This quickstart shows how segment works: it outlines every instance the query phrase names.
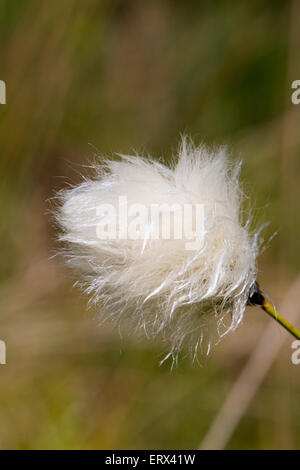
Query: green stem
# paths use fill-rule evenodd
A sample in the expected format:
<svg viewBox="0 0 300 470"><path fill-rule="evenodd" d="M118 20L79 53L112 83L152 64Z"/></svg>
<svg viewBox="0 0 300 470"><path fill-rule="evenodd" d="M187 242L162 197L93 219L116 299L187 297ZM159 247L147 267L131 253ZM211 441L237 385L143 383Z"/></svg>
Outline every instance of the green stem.
<svg viewBox="0 0 300 470"><path fill-rule="evenodd" d="M275 310L271 304L264 299L262 304L261 306L263 310L267 313L279 323L296 338L300 340L300 331L289 322Z"/></svg>

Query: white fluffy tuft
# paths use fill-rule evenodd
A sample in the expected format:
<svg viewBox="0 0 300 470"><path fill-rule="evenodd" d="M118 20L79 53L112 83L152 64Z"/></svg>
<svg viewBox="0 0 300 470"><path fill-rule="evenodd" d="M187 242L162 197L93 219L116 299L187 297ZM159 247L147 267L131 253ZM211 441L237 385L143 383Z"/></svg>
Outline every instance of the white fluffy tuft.
<svg viewBox="0 0 300 470"><path fill-rule="evenodd" d="M210 151L204 146L197 147L183 138L176 163L170 168L152 160L136 156L121 156L121 161L107 161L94 165L96 176L71 189L63 190L59 195L61 203L56 215L61 231L60 240L64 246L64 254L68 263L79 271L86 292L91 295L93 303L101 305L101 315L105 318L110 317L117 322L124 322L135 329L143 329L148 337L159 335L170 345L170 354L174 359L182 348L188 349L195 358L199 352L208 352L211 345L227 332L236 328L242 320L249 292L256 278L256 258L258 250L258 236L249 232L249 220L241 222L241 205L243 197L239 184L239 165L230 166L225 150ZM204 243L201 249L186 250L186 239L152 240L149 236L153 227L145 225L142 240L122 239L101 240L97 235L97 227L102 218L97 213L98 204L108 203L117 206L120 196L127 196L128 204L139 203L148 207L152 204L204 204Z"/></svg>

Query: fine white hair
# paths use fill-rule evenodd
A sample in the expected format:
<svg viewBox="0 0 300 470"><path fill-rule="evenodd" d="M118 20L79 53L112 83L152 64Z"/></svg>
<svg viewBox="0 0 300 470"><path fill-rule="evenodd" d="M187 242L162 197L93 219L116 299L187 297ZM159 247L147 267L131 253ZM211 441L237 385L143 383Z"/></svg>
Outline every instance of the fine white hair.
<svg viewBox="0 0 300 470"><path fill-rule="evenodd" d="M150 337L160 336L169 346L169 353L175 360L182 349L187 350L195 357L201 352L207 353L220 337L237 327L242 321L249 293L256 279L256 259L259 247L257 232L251 232L248 212L243 210L244 196L239 183L240 163L234 164L229 161L225 147L210 150L204 145L195 147L191 141L183 138L176 158L170 168L150 158L120 155L120 160L102 160L92 165L96 175L73 188L62 190L59 194L60 203L56 213L64 255L67 263L77 270L81 283L92 302L98 305L103 319L109 318L137 330L142 330ZM148 209L152 204L182 207L186 204L203 206L202 245L187 251L187 236L154 239L150 236L153 230L153 221L145 218L138 238L114 237L107 239L99 237L99 229L104 219L98 209L100 205L118 206L120 199L126 197L127 204L141 204ZM117 229L122 232L124 221L118 219ZM193 214L190 223L196 221Z"/></svg>

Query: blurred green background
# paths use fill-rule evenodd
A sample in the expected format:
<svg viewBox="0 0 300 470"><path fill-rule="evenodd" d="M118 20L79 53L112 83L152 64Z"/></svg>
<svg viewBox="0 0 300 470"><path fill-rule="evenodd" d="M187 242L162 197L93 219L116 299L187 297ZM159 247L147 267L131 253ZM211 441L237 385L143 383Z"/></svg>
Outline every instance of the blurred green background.
<svg viewBox="0 0 300 470"><path fill-rule="evenodd" d="M161 345L122 337L108 324L98 327L94 311L86 311L87 299L73 286L73 279L57 257L51 258L56 249L55 230L51 222L49 197L70 182L76 183L85 171L84 165L97 153L111 156L115 152L148 152L167 161L178 146L180 132L190 134L196 142L228 144L234 158L244 158L242 178L259 220L271 222L264 232L266 239L278 230L277 235L259 260L259 280L276 304L281 302L288 287L298 275L300 263L299 241L300 107L291 103L291 82L300 78L300 10L298 1L189 1L53 0L49 2L0 0L0 77L7 85L7 105L0 105L1 205L0 338L7 343L7 365L0 365L0 449L196 448L200 445L239 373L270 320L258 309L248 309L242 326L227 337L200 366L184 359L172 373L169 364L158 365L165 352ZM227 444L228 449L263 449L300 448L300 367L291 363L291 338L278 327L278 335L287 335L284 345Z"/></svg>

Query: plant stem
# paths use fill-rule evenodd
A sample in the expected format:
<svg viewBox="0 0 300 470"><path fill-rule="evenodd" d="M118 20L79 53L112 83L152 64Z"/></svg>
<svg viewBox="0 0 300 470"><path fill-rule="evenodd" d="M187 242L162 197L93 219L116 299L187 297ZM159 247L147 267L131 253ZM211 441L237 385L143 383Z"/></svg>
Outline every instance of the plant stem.
<svg viewBox="0 0 300 470"><path fill-rule="evenodd" d="M300 331L289 322L281 315L277 312L269 302L264 299L261 305L262 309L267 313L279 323L296 338L300 340Z"/></svg>

